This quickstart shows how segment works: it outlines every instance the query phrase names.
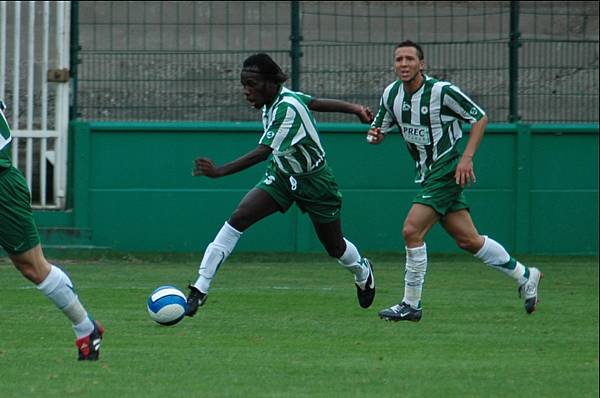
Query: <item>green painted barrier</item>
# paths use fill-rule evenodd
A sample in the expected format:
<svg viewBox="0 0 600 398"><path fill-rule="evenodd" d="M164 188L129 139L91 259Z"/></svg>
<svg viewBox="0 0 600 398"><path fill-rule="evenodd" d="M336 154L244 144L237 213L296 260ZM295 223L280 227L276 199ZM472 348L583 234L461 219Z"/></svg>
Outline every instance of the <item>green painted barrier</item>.
<svg viewBox="0 0 600 398"><path fill-rule="evenodd" d="M217 180L191 176L192 160L199 156L208 156L218 163L230 161L256 146L263 129L259 123L126 123L73 121L71 126L70 209L61 212L37 211L36 215L45 244L51 247L102 247L121 251L202 252L244 195L263 175L266 163ZM480 233L492 236L512 252L538 254L598 254L598 124L557 125L491 124L474 161L477 183L466 190L472 214ZM320 127L323 144L344 196L343 223L345 234L363 251L403 251L402 224L418 186L413 183L413 164L399 135L392 134L379 146L368 145L364 139L367 126L353 123L343 124L322 123ZM274 215L250 228L238 243L237 251L321 252L321 248L307 216L292 208L288 213ZM460 251L440 227L436 225L426 240L431 252L455 252Z"/></svg>

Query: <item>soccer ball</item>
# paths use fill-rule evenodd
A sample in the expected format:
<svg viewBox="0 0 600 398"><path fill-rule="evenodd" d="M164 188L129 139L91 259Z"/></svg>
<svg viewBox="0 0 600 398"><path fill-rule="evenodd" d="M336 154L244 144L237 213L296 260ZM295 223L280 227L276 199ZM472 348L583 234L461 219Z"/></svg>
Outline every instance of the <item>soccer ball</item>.
<svg viewBox="0 0 600 398"><path fill-rule="evenodd" d="M168 326L176 324L183 319L187 308L186 296L176 287L169 285L163 285L154 290L147 299L147 310L152 320L162 325Z"/></svg>

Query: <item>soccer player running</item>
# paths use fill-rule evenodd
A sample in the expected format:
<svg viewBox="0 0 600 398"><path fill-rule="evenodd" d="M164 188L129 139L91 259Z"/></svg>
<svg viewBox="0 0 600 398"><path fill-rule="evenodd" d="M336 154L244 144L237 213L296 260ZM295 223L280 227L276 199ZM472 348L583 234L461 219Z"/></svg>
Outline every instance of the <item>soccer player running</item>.
<svg viewBox="0 0 600 398"><path fill-rule="evenodd" d="M12 139L11 131L4 113L5 107L4 103L0 100L0 244L8 254L15 267L61 310L71 322L75 334L79 360L98 360L101 340L104 332L103 326L97 321L93 320L83 306L74 290L73 283L65 272L57 266L50 264L44 256L37 227L33 215L30 200L30 192L26 182L20 171L13 166L8 154L8 146Z"/></svg>
<svg viewBox="0 0 600 398"><path fill-rule="evenodd" d="M330 256L338 259L339 263L353 274L360 307L369 308L375 297L375 284L372 265L369 260L361 256L355 245L343 236L340 215L342 201L335 178L325 158L325 152L320 141L316 124L311 111L355 113L365 124L372 121L371 110L360 105L337 100L314 98L305 94L291 91L282 85L288 78L268 54L260 53L248 57L243 63L241 81L246 99L257 109L262 109L263 133L256 148L237 159L217 167L209 158L196 158L193 175L217 178L236 173L271 158L264 177L249 191L206 249L199 268L199 276L194 284L189 285L187 316L194 316L199 306L205 304L210 285L219 267L234 249L243 232L255 223L276 212L286 212L294 202L311 218L318 238Z"/></svg>
<svg viewBox="0 0 600 398"><path fill-rule="evenodd" d="M448 82L435 79L424 74L424 57L422 47L411 41L403 41L394 50L394 65L398 80L386 87L381 98L380 107L367 136L369 143L376 145L381 143L387 134L396 124L399 128L417 168L415 182L421 184L421 190L415 197L403 225L403 236L406 246L405 287L402 302L378 312L382 319L397 321L406 320L418 322L422 317L421 298L428 260L425 236L435 223L439 222L460 248L469 252L493 268L502 271L517 282L519 295L525 300L525 309L528 314L534 312L538 301L538 285L543 275L537 268L525 266L510 256L503 246L489 237L480 235L474 225L463 192L465 185L475 182L473 159L483 137L488 118L484 111L457 87ZM461 122L467 122L472 124L467 144L462 156L458 151L457 144L462 135Z"/></svg>

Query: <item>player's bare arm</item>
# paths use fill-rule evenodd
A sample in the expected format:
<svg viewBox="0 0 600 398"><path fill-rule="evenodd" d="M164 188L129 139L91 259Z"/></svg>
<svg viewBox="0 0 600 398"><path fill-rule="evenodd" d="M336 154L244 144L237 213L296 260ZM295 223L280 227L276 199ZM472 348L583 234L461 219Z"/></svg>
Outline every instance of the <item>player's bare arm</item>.
<svg viewBox="0 0 600 398"><path fill-rule="evenodd" d="M459 162L456 169L455 174L456 183L463 187L467 184L476 182L476 177L474 171L473 160L478 147L482 140L487 123L488 118L485 115L484 117L472 125L467 145Z"/></svg>
<svg viewBox="0 0 600 398"><path fill-rule="evenodd" d="M217 178L236 173L246 169L256 164L264 161L268 158L273 149L265 145L260 144L257 148L252 151L233 161L220 166L215 166L212 160L205 158L197 158L194 163L194 168L192 172L192 176L206 176L212 178Z"/></svg>
<svg viewBox="0 0 600 398"><path fill-rule="evenodd" d="M382 130L378 127L374 127L370 128L367 134L367 141L371 144L379 144L384 140L385 136L381 131Z"/></svg>
<svg viewBox="0 0 600 398"><path fill-rule="evenodd" d="M335 112L355 114L359 118L362 123L372 123L374 116L371 109L362 105L334 99L324 99L314 98L308 105L309 109L313 111L324 112Z"/></svg>

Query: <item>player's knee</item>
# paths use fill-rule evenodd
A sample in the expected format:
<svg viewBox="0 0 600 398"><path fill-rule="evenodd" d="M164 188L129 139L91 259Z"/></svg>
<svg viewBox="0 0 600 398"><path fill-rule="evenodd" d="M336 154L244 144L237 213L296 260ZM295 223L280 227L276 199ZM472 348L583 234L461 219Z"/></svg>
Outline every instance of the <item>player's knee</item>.
<svg viewBox="0 0 600 398"><path fill-rule="evenodd" d="M402 232L405 242L410 242L421 239L420 238L420 230L415 226L409 223L405 223Z"/></svg>

